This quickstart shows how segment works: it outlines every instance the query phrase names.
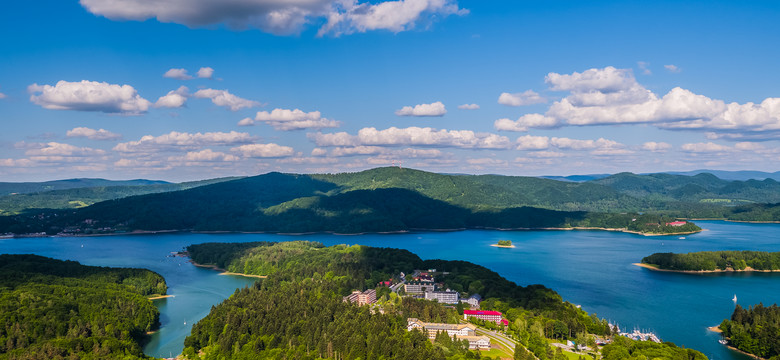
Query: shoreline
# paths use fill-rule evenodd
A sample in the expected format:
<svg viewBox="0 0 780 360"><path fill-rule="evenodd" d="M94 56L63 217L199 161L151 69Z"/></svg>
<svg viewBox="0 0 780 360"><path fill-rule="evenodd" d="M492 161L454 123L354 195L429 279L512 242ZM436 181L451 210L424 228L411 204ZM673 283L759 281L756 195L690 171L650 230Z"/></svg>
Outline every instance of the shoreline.
<svg viewBox="0 0 780 360"><path fill-rule="evenodd" d="M225 269L220 268L215 265L209 265L199 264L190 259L188 262L192 264L197 267L206 268L219 272L218 276L219 275L227 275L240 276L258 278L263 279L267 278L267 275L256 275L240 273L230 272Z"/></svg>
<svg viewBox="0 0 780 360"><path fill-rule="evenodd" d="M707 326L707 330L708 330L712 332L719 333L723 333L723 332L719 327L719 325L714 326L708 327Z"/></svg>
<svg viewBox="0 0 780 360"><path fill-rule="evenodd" d="M175 295L158 295L160 296L155 296L147 298L150 300L155 300L169 298L175 297Z"/></svg>
<svg viewBox="0 0 780 360"><path fill-rule="evenodd" d="M329 234L341 236L349 236L373 234L386 235L400 234L420 232L452 232L472 230L522 231L571 231L575 230L584 231L600 231L619 232L647 236L666 236L689 235L701 232L707 229L693 231L669 233L647 233L620 228L578 227L525 227L509 228L487 227L476 226L471 228L435 229L429 229L417 228L401 230L374 232L340 233L333 231L319 231L291 233L268 231L236 231L228 230L206 231L199 231L183 229L148 231L150 230L136 230L128 232L121 232L94 234L61 234L49 235L27 234L16 234L8 238L35 238L68 237L76 238L83 237L117 236L128 235L145 235L168 234L182 233L199 234L272 234L288 236L298 236L322 234Z"/></svg>
<svg viewBox="0 0 780 360"><path fill-rule="evenodd" d="M719 269L713 270L684 270L662 269L656 266L651 264L639 263L633 263L632 265L655 271L679 273L698 274L723 273L755 272L771 273L776 272L780 272L780 270L760 270L749 268L744 269L740 270L732 270L734 269L726 270Z"/></svg>

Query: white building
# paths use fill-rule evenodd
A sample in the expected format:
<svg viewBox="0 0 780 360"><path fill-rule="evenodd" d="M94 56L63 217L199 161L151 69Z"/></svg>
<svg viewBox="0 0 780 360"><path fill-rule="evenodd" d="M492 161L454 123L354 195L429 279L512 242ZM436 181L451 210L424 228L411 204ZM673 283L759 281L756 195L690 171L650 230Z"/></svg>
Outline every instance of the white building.
<svg viewBox="0 0 780 360"><path fill-rule="evenodd" d="M450 337L454 337L458 340L467 340L469 343L469 349L490 349L490 339L485 336L476 336L476 327L472 324L455 324L433 323L426 323L414 318L409 318L408 323L407 330L410 331L417 329L426 333L429 339L434 339L438 333L446 332Z"/></svg>
<svg viewBox="0 0 780 360"><path fill-rule="evenodd" d="M422 294L428 292L433 292L435 289L435 284L428 282L409 282L404 285L404 291L408 294Z"/></svg>
<svg viewBox="0 0 780 360"><path fill-rule="evenodd" d="M425 292L425 300L436 300L440 303L449 304L458 304L460 297L458 292L447 289L446 291L436 292L437 291L431 292Z"/></svg>
<svg viewBox="0 0 780 360"><path fill-rule="evenodd" d="M479 305L482 299L480 295L479 294L475 294L468 297L470 298L465 299L461 299L460 301L469 305L470 307L475 308L479 308Z"/></svg>

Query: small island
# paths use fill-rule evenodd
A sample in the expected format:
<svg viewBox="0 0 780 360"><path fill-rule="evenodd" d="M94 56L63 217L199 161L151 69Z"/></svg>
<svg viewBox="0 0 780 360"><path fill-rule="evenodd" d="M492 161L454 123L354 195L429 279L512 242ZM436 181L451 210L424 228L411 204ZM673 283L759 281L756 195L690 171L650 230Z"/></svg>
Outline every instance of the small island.
<svg viewBox="0 0 780 360"><path fill-rule="evenodd" d="M682 254L670 253L656 253L642 259L641 263L634 264L651 270L692 273L744 272L773 272L780 271L780 252L744 251L705 251Z"/></svg>
<svg viewBox="0 0 780 360"><path fill-rule="evenodd" d="M492 244L490 245L494 247L505 248L515 248L515 246L513 245L511 240L500 240L496 243L498 244Z"/></svg>

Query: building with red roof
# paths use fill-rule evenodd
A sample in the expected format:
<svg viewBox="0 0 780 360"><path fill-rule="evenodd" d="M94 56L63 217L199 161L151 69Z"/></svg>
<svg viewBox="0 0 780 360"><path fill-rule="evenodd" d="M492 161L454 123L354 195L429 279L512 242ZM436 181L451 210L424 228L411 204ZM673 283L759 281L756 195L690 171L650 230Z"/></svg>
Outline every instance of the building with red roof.
<svg viewBox="0 0 780 360"><path fill-rule="evenodd" d="M491 321L497 323L501 323L502 319L502 313L497 311L477 310L464 310L464 320L469 320L469 318L475 318L487 321Z"/></svg>
<svg viewBox="0 0 780 360"><path fill-rule="evenodd" d="M688 222L684 221L676 221L672 222L666 223L667 226L682 226L686 224Z"/></svg>

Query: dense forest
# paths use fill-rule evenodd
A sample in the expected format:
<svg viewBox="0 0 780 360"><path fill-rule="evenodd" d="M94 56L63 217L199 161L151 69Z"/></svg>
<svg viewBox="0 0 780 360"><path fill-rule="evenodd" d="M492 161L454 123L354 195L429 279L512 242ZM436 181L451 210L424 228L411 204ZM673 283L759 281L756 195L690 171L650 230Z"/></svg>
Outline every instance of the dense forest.
<svg viewBox="0 0 780 360"><path fill-rule="evenodd" d="M34 255L14 255L2 254L0 258L0 359L63 359L67 358L90 359L120 358L125 359L146 359L139 345L147 332L155 329L159 324L159 312L146 296L166 293L167 287L164 280L159 274L143 269L112 268L85 266L73 261L62 261Z"/></svg>
<svg viewBox="0 0 780 360"><path fill-rule="evenodd" d="M436 280L445 286L465 294L479 293L483 296L482 309L502 311L509 322L506 331L520 342L516 359L564 360L566 356L549 344L549 339L586 339L593 343L593 335L606 336L612 334L607 322L585 312L562 299L556 292L541 285L519 286L488 269L465 261L423 260L406 250L339 245L327 247L315 242L295 241L280 243L210 243L188 246L187 251L195 262L214 265L231 271L269 276L254 287L238 291L228 300L212 309L211 313L194 327L192 334L185 342L185 353L190 359L249 358L253 356L312 358L458 359L479 357L459 342L439 337L432 344L419 334L405 331L406 317L415 317L425 321L455 323L460 317L461 305L453 309L434 302L398 296L387 288L376 287L377 282L396 277L402 271L409 275L414 269L435 269ZM378 302L374 307L359 307L342 302L341 297L352 289L377 288ZM679 353L674 345L662 344L655 353ZM498 328L496 324L476 321L481 327ZM697 352L690 352L690 359L707 359Z"/></svg>
<svg viewBox="0 0 780 360"><path fill-rule="evenodd" d="M290 233L315 232L358 233L440 229L491 228L517 229L560 228L607 228L659 234L698 231L698 227L691 223L681 227L667 226L674 218L654 214L618 213L597 213L581 211L562 211L523 206L504 208L478 205L465 207L429 197L417 191L401 188L384 188L343 191L337 184L322 181L309 176L271 173L265 175L218 183L182 191L136 196L103 202L75 210L53 210L32 212L14 216L0 216L0 233L90 234L140 230L154 231L169 230L202 231L260 231ZM477 191L477 188L463 188L459 191ZM414 172L429 175L443 176L437 174ZM412 171L396 169L392 171Z"/></svg>
<svg viewBox="0 0 780 360"><path fill-rule="evenodd" d="M697 252L681 254L671 253L656 253L642 259L642 263L652 265L665 270L690 271L740 270L751 270L774 271L780 270L780 252L744 251L706 251L702 252Z"/></svg>
<svg viewBox="0 0 780 360"><path fill-rule="evenodd" d="M681 360L707 360L706 356L700 352L695 350L678 347L674 344L669 342L657 343L650 341L637 341L622 337L616 337L613 342L605 346L602 350L603 360L633 360L656 359Z"/></svg>
<svg viewBox="0 0 780 360"><path fill-rule="evenodd" d="M731 345L742 351L764 358L775 360L780 359L780 314L780 308L775 304L766 308L762 303L749 308L747 310L737 305L730 319L724 320L719 327L723 331L723 335L728 338Z"/></svg>

